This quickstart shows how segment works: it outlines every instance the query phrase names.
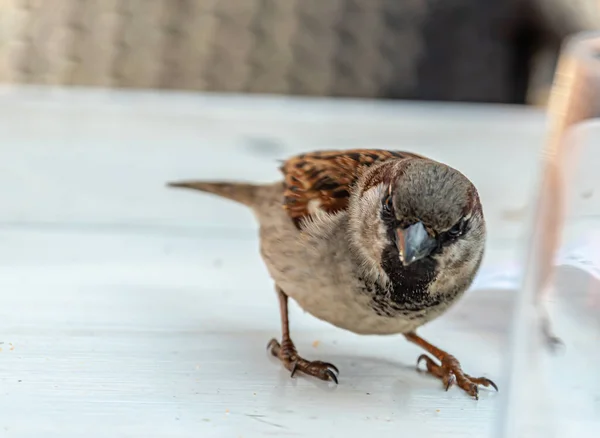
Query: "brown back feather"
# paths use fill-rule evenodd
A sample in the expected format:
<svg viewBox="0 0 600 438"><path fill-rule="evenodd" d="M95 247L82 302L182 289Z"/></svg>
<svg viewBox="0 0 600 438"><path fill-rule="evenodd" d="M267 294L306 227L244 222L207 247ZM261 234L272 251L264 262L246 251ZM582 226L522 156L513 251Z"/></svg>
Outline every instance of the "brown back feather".
<svg viewBox="0 0 600 438"><path fill-rule="evenodd" d="M292 157L284 162L280 168L284 176L284 195L283 206L298 227L302 218L309 216L308 204L312 200L318 201L320 208L327 212L334 213L347 208L352 187L369 166L389 160L408 158L423 158L419 155L407 152L370 149L355 149L336 151L320 151L302 154Z"/></svg>

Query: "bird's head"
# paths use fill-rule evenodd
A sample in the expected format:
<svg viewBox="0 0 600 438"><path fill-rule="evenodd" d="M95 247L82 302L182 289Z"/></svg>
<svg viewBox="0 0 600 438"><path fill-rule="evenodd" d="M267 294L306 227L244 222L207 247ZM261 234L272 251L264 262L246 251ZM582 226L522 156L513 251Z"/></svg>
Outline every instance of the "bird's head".
<svg viewBox="0 0 600 438"><path fill-rule="evenodd" d="M454 270L457 275L476 270L482 257L485 243L485 222L477 190L467 177L449 166L431 160L418 158L385 163L375 166L364 174L353 192L350 204L351 240L363 257L367 269L384 271L389 277L389 269L428 271L434 275L442 269Z"/></svg>

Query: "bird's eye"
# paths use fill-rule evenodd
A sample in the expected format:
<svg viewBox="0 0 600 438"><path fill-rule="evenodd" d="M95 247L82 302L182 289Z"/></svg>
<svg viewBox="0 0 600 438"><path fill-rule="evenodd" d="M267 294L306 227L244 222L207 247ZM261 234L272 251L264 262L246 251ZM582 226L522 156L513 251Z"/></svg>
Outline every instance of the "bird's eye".
<svg viewBox="0 0 600 438"><path fill-rule="evenodd" d="M392 197L389 193L383 200L382 205L383 211L386 213L391 213L392 211Z"/></svg>
<svg viewBox="0 0 600 438"><path fill-rule="evenodd" d="M447 235L451 238L453 239L457 238L462 235L465 229L466 221L467 220L461 219L460 221L447 231Z"/></svg>

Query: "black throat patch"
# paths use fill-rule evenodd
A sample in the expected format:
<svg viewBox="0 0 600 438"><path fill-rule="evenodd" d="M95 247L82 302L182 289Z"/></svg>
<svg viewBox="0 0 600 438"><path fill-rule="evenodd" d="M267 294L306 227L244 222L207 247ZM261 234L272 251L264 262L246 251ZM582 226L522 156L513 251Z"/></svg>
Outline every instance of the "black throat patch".
<svg viewBox="0 0 600 438"><path fill-rule="evenodd" d="M435 280L437 273L437 262L432 258L426 258L407 266L402 265L397 249L394 244L390 244L384 250L382 256L382 268L389 278L390 283L386 289L380 285L376 286L375 295L385 299L391 307L400 310L407 310L416 311L423 310L441 303L439 297L433 298L429 293L429 286Z"/></svg>

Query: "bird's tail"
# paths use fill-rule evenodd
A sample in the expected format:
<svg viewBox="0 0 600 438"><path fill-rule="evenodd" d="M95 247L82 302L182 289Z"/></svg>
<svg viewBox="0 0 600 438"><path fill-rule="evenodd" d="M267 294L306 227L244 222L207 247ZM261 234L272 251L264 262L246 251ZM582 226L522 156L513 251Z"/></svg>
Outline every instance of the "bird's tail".
<svg viewBox="0 0 600 438"><path fill-rule="evenodd" d="M235 182L205 181L193 181L178 181L166 183L170 187L191 189L214 194L240 203L250 207L254 206L261 186L247 183Z"/></svg>

